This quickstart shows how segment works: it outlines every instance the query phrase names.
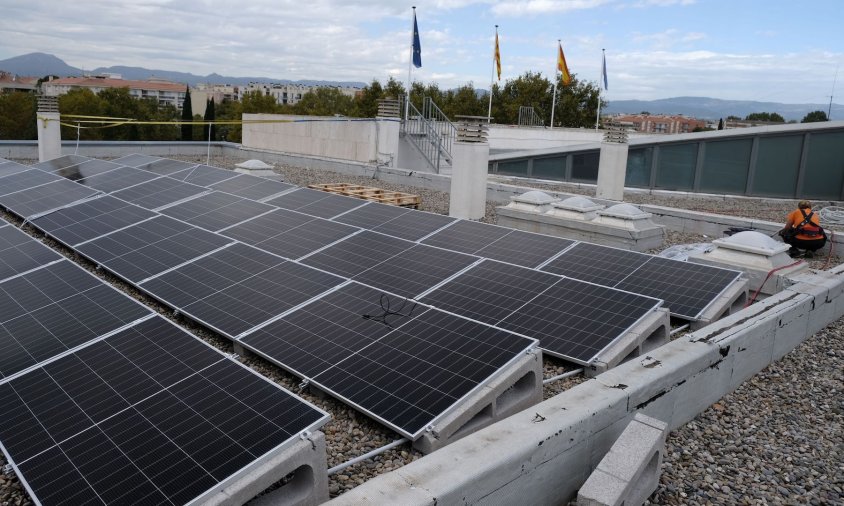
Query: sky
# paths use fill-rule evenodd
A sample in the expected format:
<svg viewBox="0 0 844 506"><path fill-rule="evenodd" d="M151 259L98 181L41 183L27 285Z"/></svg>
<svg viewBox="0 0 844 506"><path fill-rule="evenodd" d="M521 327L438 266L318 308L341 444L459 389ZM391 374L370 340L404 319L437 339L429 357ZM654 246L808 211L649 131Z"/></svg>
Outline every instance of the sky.
<svg viewBox="0 0 844 506"><path fill-rule="evenodd" d="M490 88L496 24L498 28L502 67L501 84L530 70L550 77L555 73L557 40L561 41L570 72L579 79L599 82L602 50L606 50L608 89L603 96L608 100L650 100L682 96L703 96L721 99L826 104L834 94L836 104L844 99L844 37L840 25L844 3L840 0L595 0L321 0L151 0L135 1L113 0L2 0L0 23L0 60L32 52L50 53L83 70L118 65L226 76L371 82L391 78L407 82L413 10L415 4L421 40L422 68L413 68L412 79L449 89L472 82L476 88Z"/></svg>

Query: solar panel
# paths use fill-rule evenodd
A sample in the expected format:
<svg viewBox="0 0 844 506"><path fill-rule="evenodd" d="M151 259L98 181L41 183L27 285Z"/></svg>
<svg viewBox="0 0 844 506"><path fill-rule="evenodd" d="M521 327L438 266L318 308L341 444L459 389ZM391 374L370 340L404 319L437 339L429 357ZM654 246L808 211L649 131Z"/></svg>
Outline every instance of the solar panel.
<svg viewBox="0 0 844 506"><path fill-rule="evenodd" d="M4 378L80 345L150 314L150 311L130 298L121 294L69 261L61 261L4 281L0 285L0 354L0 378Z"/></svg>
<svg viewBox="0 0 844 506"><path fill-rule="evenodd" d="M119 199L107 196L87 200L78 204L60 209L32 220L32 224L50 236L69 246L73 246L147 219L157 214Z"/></svg>
<svg viewBox="0 0 844 506"><path fill-rule="evenodd" d="M662 303L658 300L614 289L561 277L526 268L485 260L426 295L421 301L439 308L480 321L539 339L541 347L551 354L587 365L604 349Z"/></svg>
<svg viewBox="0 0 844 506"><path fill-rule="evenodd" d="M140 163L133 166L160 175L168 175L199 165L196 163L185 162L169 159L158 158L145 163Z"/></svg>
<svg viewBox="0 0 844 506"><path fill-rule="evenodd" d="M169 175L169 177L182 181L202 186L208 186L238 176L236 172L206 165L197 165L197 166L180 171Z"/></svg>
<svg viewBox="0 0 844 506"><path fill-rule="evenodd" d="M212 251L230 243L230 240L215 234L165 216L159 216L99 238L76 247L78 252L127 280L135 283Z"/></svg>
<svg viewBox="0 0 844 506"><path fill-rule="evenodd" d="M64 257L54 251L15 227L10 225L0 226L0 281L7 278L44 265Z"/></svg>
<svg viewBox="0 0 844 506"><path fill-rule="evenodd" d="M624 250L588 243L580 242L564 253L541 268L541 270L607 286L615 286L637 268L645 264L652 256L632 251Z"/></svg>
<svg viewBox="0 0 844 506"><path fill-rule="evenodd" d="M488 324L495 325L559 281L560 277L550 274L489 260L485 260L424 296L420 301Z"/></svg>
<svg viewBox="0 0 844 506"><path fill-rule="evenodd" d="M101 160L89 160L77 164L57 169L52 172L55 174L61 176L73 181L77 181L84 178L110 171L122 166L112 162Z"/></svg>
<svg viewBox="0 0 844 506"><path fill-rule="evenodd" d="M7 195L19 191L62 180L60 176L48 173L41 170L31 169L4 176L0 182L0 195Z"/></svg>
<svg viewBox="0 0 844 506"><path fill-rule="evenodd" d="M285 209L294 210L315 216L328 219L366 204L366 201L306 188L301 188L270 200L266 203Z"/></svg>
<svg viewBox="0 0 844 506"><path fill-rule="evenodd" d="M280 209L221 231L223 235L236 239L287 258L296 259L342 239L358 231L354 227L290 211Z"/></svg>
<svg viewBox="0 0 844 506"><path fill-rule="evenodd" d="M4 384L0 384L0 441L19 477L38 503L176 504L201 503L219 492L240 476L261 465L299 440L298 435L324 425L328 415L233 361L159 317L154 317Z"/></svg>
<svg viewBox="0 0 844 506"><path fill-rule="evenodd" d="M737 271L673 260L615 248L585 243L579 243L541 268L543 270L609 286L661 299L674 316L695 319L726 289L742 275Z"/></svg>
<svg viewBox="0 0 844 506"><path fill-rule="evenodd" d="M232 338L340 284L344 279L305 266L290 262L242 244L235 244L145 282L141 286L144 290L187 315Z"/></svg>
<svg viewBox="0 0 844 506"><path fill-rule="evenodd" d="M264 178L243 174L209 186L211 188L220 191L255 200L259 200L277 194L295 187L296 186Z"/></svg>
<svg viewBox="0 0 844 506"><path fill-rule="evenodd" d="M31 167L14 162L8 161L0 162L0 178L13 174L15 174L29 170L31 170Z"/></svg>
<svg viewBox="0 0 844 506"><path fill-rule="evenodd" d="M506 228L482 223L463 220L460 220L422 241L421 243L449 249L460 252L473 254L507 235L512 230Z"/></svg>
<svg viewBox="0 0 844 506"><path fill-rule="evenodd" d="M399 298L352 282L241 339L242 343L278 364L307 378L314 384L413 439L506 365L521 356L534 345L535 341L417 304L400 305ZM385 296L394 301L385 303Z"/></svg>
<svg viewBox="0 0 844 506"><path fill-rule="evenodd" d="M561 280L499 323L500 327L539 339L544 351L583 364L589 364L608 346L648 314L662 304L660 300L568 278Z"/></svg>
<svg viewBox="0 0 844 506"><path fill-rule="evenodd" d="M353 277L357 281L406 297L414 298L441 282L456 274L478 260L477 257L417 244L411 248L392 257Z"/></svg>
<svg viewBox="0 0 844 506"><path fill-rule="evenodd" d="M410 209L401 207L375 203L369 203L334 219L336 221L348 224L362 228L372 230L377 227L404 214L411 212Z"/></svg>
<svg viewBox="0 0 844 506"><path fill-rule="evenodd" d="M88 177L78 181L78 183L101 191L105 193L111 193L120 190L161 177L153 173L130 167L121 167L114 170L104 173Z"/></svg>
<svg viewBox="0 0 844 506"><path fill-rule="evenodd" d="M160 157L156 157L147 155L137 154L131 154L112 160L116 163L123 165L132 167L136 167L147 164L157 161L162 160Z"/></svg>
<svg viewBox="0 0 844 506"><path fill-rule="evenodd" d="M377 226L371 230L407 240L416 241L430 234L455 221L455 219L447 216L412 210Z"/></svg>
<svg viewBox="0 0 844 506"><path fill-rule="evenodd" d="M73 154L69 155L66 155L50 160L38 163L31 167L34 168L50 172L55 170L74 165L87 161L92 160L92 158Z"/></svg>
<svg viewBox="0 0 844 506"><path fill-rule="evenodd" d="M522 266L534 268L540 265L552 257L575 243L571 240L539 234L514 230L491 244L475 252L476 255L507 262Z"/></svg>
<svg viewBox="0 0 844 506"><path fill-rule="evenodd" d="M668 308L674 315L696 320L700 315L726 288L740 277L740 272L698 264L673 260L659 257L653 257L615 286L620 289L664 299Z"/></svg>
<svg viewBox="0 0 844 506"><path fill-rule="evenodd" d="M274 209L274 207L225 193L215 191L209 194L200 196L162 210L163 214L179 219L208 230L215 231L231 226Z"/></svg>
<svg viewBox="0 0 844 506"><path fill-rule="evenodd" d="M414 246L414 243L400 239L368 231L363 231L302 259L302 263L315 267L346 277L353 277Z"/></svg>
<svg viewBox="0 0 844 506"><path fill-rule="evenodd" d="M182 182L168 178L157 178L113 193L114 196L148 209L154 210L159 208L202 193L208 191L206 188L188 183Z"/></svg>
<svg viewBox="0 0 844 506"><path fill-rule="evenodd" d="M22 217L31 217L37 214L56 209L93 196L97 194L96 190L86 188L68 180L57 181L0 197L0 203L9 210Z"/></svg>

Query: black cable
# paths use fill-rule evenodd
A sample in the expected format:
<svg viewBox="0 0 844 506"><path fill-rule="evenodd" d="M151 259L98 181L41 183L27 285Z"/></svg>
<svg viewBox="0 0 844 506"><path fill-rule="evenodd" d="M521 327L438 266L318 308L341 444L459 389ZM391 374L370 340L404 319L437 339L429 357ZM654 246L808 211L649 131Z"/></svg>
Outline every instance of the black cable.
<svg viewBox="0 0 844 506"><path fill-rule="evenodd" d="M404 318L411 318L413 313L417 306L417 302L412 302L412 305L409 309L406 314L403 312L410 299L406 298L402 301L400 306L395 310L391 309L391 302L389 297L387 294L381 293L379 302L383 312L377 315L369 314L362 314L363 318L379 322L392 329L393 325L387 319L392 316Z"/></svg>

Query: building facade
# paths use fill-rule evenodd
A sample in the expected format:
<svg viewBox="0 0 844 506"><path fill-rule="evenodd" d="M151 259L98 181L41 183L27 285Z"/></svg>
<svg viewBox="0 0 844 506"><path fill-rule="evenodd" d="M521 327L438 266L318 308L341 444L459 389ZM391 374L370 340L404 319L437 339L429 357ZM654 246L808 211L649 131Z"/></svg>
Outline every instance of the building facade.
<svg viewBox="0 0 844 506"><path fill-rule="evenodd" d="M124 80L118 76L110 75L108 76L94 76L61 78L48 81L42 83L42 92L48 96L59 96L65 94L74 89L89 89L96 94L105 89L114 88L128 88L131 96L141 99L155 99L159 105L171 105L180 110L185 97L186 85L158 79L152 79L140 81L136 80Z"/></svg>
<svg viewBox="0 0 844 506"><path fill-rule="evenodd" d="M252 82L247 85L244 92L259 92L264 95L274 97L277 103L283 105L294 105L299 102L306 93L320 88L327 87L338 89L344 95L354 99L361 90L360 88L352 87L328 86L309 86L300 84L286 83L260 83Z"/></svg>
<svg viewBox="0 0 844 506"><path fill-rule="evenodd" d="M670 134L689 133L695 131L696 128L701 129L712 126L707 121L680 115L662 115L637 114L633 115L617 115L612 117L612 121L632 125L632 129L638 132L649 133L659 133Z"/></svg>
<svg viewBox="0 0 844 506"><path fill-rule="evenodd" d="M32 92L36 90L38 78L34 77L25 77L14 74L8 72L0 71L0 94L22 91L23 92Z"/></svg>

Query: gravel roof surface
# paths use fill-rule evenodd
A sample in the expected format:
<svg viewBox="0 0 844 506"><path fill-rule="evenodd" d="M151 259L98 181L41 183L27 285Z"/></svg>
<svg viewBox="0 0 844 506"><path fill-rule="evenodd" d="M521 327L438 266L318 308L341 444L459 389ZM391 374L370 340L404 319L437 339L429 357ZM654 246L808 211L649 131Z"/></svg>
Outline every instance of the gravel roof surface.
<svg viewBox="0 0 844 506"><path fill-rule="evenodd" d="M779 362L772 365L668 437L659 489L649 498L652 504L844 504L844 444L842 426L844 419L844 380L842 376L844 317L806 341ZM325 427L329 469L401 437L338 401L299 390L299 380L260 358L246 357L241 361L332 414L332 419ZM650 203L725 214L725 209L736 215L779 222L794 204L746 199L710 199L669 197L632 193L624 198L633 203ZM449 195L440 192L384 183L367 177L353 177L332 172L281 165L275 169L288 182L300 185L344 182L418 194L422 197L422 210L447 214ZM390 471L422 456L406 444L329 477L330 494L334 497L376 475ZM4 470L5 461L0 453L0 506L33 504L12 470ZM230 342L185 319L176 319L180 325L224 351L231 352ZM171 312L110 275L96 272L92 271L172 319ZM706 242L712 239L699 235L668 232L665 245ZM544 374L548 378L576 368L552 357L544 358ZM587 379L577 376L544 386L545 399ZM535 184L531 187L594 196L594 189ZM811 268L820 269L840 263L840 259L823 254L810 261ZM210 164L231 169L246 157L214 157ZM485 222L496 223L495 204L488 202ZM44 241L77 261L73 253L50 241ZM183 160L205 163L205 157L178 157ZM17 160L31 165L35 160ZM8 221L20 223L6 214Z"/></svg>

